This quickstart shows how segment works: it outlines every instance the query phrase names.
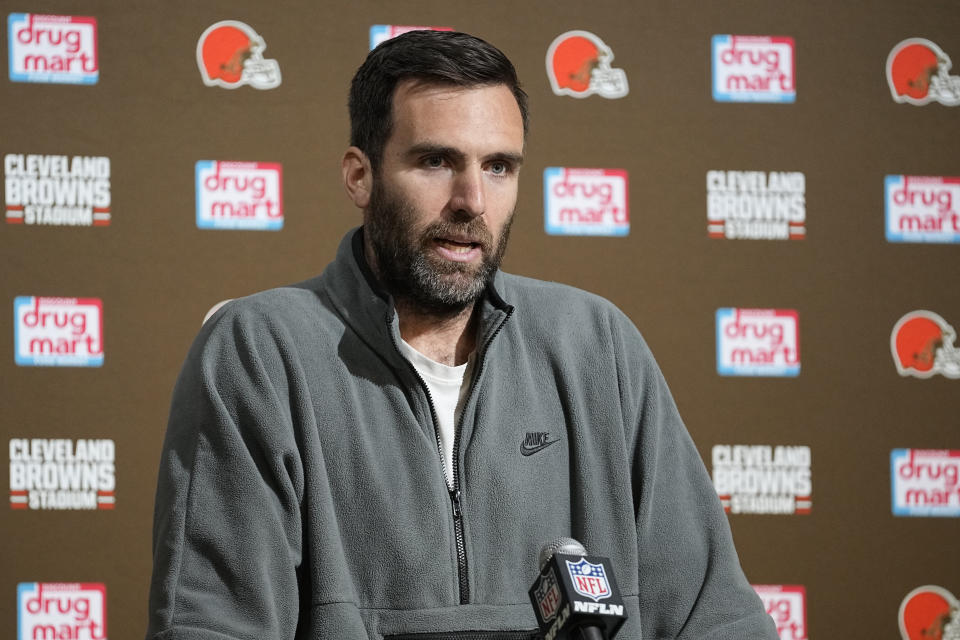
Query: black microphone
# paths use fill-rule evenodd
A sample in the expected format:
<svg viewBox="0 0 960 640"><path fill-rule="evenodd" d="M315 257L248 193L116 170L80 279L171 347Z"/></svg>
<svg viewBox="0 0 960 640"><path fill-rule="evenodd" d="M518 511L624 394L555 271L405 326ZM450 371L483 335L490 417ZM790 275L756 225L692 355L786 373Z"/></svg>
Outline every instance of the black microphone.
<svg viewBox="0 0 960 640"><path fill-rule="evenodd" d="M571 538L559 538L542 548L539 559L541 570L529 593L544 640L611 640L627 618L609 559L596 556L589 556L582 544Z"/></svg>

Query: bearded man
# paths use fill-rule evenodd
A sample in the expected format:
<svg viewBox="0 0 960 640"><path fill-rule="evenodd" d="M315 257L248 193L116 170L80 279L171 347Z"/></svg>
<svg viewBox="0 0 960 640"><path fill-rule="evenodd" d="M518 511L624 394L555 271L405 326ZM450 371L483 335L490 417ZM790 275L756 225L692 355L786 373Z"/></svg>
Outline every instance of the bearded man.
<svg viewBox="0 0 960 640"><path fill-rule="evenodd" d="M490 44L462 33L419 31L391 39L372 52L353 79L350 95L351 142L341 166L347 196L362 212L364 226L347 234L333 263L316 279L231 302L206 323L188 356L175 390L158 485L149 638L229 639L252 638L532 639L539 636L527 591L537 573L540 547L564 535L612 561L628 618L618 638L777 638L775 628L741 571L725 515L653 358L634 325L608 301L572 288L500 272L515 205L528 125L527 100L509 60Z"/></svg>

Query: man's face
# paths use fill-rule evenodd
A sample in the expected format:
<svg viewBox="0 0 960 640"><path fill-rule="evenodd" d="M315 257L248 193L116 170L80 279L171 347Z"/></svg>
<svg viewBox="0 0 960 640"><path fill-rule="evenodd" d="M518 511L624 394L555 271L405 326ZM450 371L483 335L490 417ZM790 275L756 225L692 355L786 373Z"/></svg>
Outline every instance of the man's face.
<svg viewBox="0 0 960 640"><path fill-rule="evenodd" d="M405 81L396 88L393 101L393 131L384 148L381 165L374 174L371 200L365 212L365 229L378 277L392 294L431 312L463 309L478 298L499 266L505 249L516 200L524 138L521 114L511 90L503 85L462 88Z"/></svg>

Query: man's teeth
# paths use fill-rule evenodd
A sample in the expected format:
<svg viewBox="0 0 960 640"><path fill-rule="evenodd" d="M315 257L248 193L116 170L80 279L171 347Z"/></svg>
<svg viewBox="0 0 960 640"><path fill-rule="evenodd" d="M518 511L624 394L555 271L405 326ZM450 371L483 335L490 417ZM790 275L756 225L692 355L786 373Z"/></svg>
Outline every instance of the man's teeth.
<svg viewBox="0 0 960 640"><path fill-rule="evenodd" d="M440 242L449 250L455 253L466 253L472 250L474 247L474 243L462 243L450 240L441 239Z"/></svg>

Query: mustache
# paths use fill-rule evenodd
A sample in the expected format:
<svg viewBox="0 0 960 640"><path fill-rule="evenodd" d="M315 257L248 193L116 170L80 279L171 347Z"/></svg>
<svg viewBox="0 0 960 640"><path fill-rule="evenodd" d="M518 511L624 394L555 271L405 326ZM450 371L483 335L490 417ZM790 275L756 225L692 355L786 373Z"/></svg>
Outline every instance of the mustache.
<svg viewBox="0 0 960 640"><path fill-rule="evenodd" d="M425 242L437 238L444 238L454 240L458 242L479 244L485 253L491 249L493 242L492 234L484 221L480 217L461 222L446 220L440 220L430 224L421 234Z"/></svg>

